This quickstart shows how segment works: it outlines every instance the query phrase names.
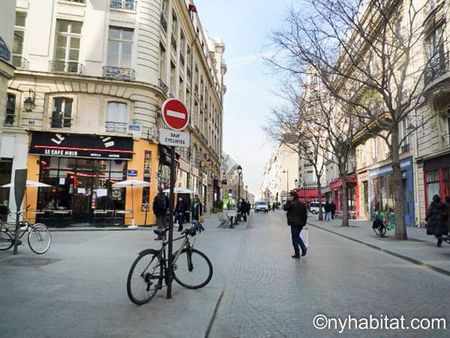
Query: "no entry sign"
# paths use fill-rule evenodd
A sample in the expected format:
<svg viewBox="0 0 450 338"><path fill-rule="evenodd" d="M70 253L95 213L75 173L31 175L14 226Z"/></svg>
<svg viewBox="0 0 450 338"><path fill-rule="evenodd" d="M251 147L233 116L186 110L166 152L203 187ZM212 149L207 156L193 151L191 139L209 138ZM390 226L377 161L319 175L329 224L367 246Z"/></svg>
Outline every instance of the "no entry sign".
<svg viewBox="0 0 450 338"><path fill-rule="evenodd" d="M185 129L189 121L189 117L188 112L184 104L180 100L174 99L167 99L162 106L162 115L165 122L167 126L173 130L177 130L179 131Z"/></svg>

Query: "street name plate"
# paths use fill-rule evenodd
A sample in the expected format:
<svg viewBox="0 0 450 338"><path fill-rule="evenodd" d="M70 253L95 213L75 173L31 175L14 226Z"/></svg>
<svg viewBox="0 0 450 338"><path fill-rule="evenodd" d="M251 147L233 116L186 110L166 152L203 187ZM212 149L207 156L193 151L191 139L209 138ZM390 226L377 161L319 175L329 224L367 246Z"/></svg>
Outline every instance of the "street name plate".
<svg viewBox="0 0 450 338"><path fill-rule="evenodd" d="M185 132L176 131L168 129L160 129L159 134L159 140L161 144L169 146L180 147L189 147L190 145L190 137L189 133Z"/></svg>

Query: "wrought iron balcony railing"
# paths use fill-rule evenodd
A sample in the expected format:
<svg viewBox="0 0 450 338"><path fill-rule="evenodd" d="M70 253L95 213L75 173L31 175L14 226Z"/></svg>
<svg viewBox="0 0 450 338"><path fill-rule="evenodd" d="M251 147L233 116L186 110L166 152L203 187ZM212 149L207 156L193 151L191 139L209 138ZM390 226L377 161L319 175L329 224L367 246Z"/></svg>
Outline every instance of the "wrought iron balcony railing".
<svg viewBox="0 0 450 338"><path fill-rule="evenodd" d="M59 116L55 116L51 118L50 125L51 128L71 128L72 124L72 118L64 118Z"/></svg>
<svg viewBox="0 0 450 338"><path fill-rule="evenodd" d="M106 78L110 79L127 80L135 80L135 70L130 68L126 68L110 66L104 66L103 69L103 77Z"/></svg>
<svg viewBox="0 0 450 338"><path fill-rule="evenodd" d="M133 11L136 9L136 1L134 0L111 0L110 3L110 8L117 9L121 9Z"/></svg>
<svg viewBox="0 0 450 338"><path fill-rule="evenodd" d="M50 62L49 60L49 71L52 72L61 72L74 73L81 74L82 72L82 64L78 62L74 61L73 61L72 61L51 60Z"/></svg>
<svg viewBox="0 0 450 338"><path fill-rule="evenodd" d="M160 15L160 22L161 26L166 33L167 31L167 21L164 14L162 12Z"/></svg>
<svg viewBox="0 0 450 338"><path fill-rule="evenodd" d="M163 92L163 93L167 94L169 88L168 87L163 80L159 79L159 87Z"/></svg>
<svg viewBox="0 0 450 338"><path fill-rule="evenodd" d="M191 70L188 66L186 72L187 70L187 76L190 81L191 77Z"/></svg>
<svg viewBox="0 0 450 338"><path fill-rule="evenodd" d="M107 132L112 132L125 133L127 130L127 123L125 122L105 121L105 127Z"/></svg>
<svg viewBox="0 0 450 338"><path fill-rule="evenodd" d="M180 63L183 67L185 64L185 58L183 54L180 54Z"/></svg>
<svg viewBox="0 0 450 338"><path fill-rule="evenodd" d="M4 124L6 126L15 126L16 115L13 113L8 113L8 111L5 115L5 119Z"/></svg>
<svg viewBox="0 0 450 338"><path fill-rule="evenodd" d="M177 42L174 36L172 34L171 39L171 44L175 51L177 48Z"/></svg>
<svg viewBox="0 0 450 338"><path fill-rule="evenodd" d="M24 70L28 70L30 64L28 60L18 55L13 55L12 60L12 64L18 69Z"/></svg>
<svg viewBox="0 0 450 338"><path fill-rule="evenodd" d="M446 74L450 70L449 53L438 55L434 56L427 66L425 72L425 85L427 85L433 81L434 81Z"/></svg>
<svg viewBox="0 0 450 338"><path fill-rule="evenodd" d="M64 1L79 3L84 3L87 1L85 0L66 0Z"/></svg>

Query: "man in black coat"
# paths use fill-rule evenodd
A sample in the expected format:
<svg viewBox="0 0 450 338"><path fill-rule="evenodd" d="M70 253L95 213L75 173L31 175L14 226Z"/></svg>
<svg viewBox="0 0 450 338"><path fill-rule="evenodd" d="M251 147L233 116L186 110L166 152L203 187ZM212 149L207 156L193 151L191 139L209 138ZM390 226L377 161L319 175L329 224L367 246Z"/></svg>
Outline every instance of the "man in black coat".
<svg viewBox="0 0 450 338"><path fill-rule="evenodd" d="M158 188L159 193L155 196L152 207L154 213L156 217L157 225L158 229L165 229L167 226L167 212L170 206L169 198L164 194L162 187ZM160 239L162 239L161 235L154 239L162 240Z"/></svg>
<svg viewBox="0 0 450 338"><path fill-rule="evenodd" d="M447 222L448 218L447 211L447 206L443 203L442 203L439 195L434 195L431 203L428 209L426 218L427 224L427 234L435 235L437 239L437 246L441 247L443 242L442 237L443 235L447 235L448 231Z"/></svg>
<svg viewBox="0 0 450 338"><path fill-rule="evenodd" d="M298 199L296 192L292 191L289 193L288 200L284 206L284 210L287 211L286 215L287 219L287 223L291 228L292 244L294 248L294 254L292 258L300 259L299 245L302 251L302 256L306 256L307 249L303 241L300 236L301 231L306 224L307 218L307 209L305 204Z"/></svg>

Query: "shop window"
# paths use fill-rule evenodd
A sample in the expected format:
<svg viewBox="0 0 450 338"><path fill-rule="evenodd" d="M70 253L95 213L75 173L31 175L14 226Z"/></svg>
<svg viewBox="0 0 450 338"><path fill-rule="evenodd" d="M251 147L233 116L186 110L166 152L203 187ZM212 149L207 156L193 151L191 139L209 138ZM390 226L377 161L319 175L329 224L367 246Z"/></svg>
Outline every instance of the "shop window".
<svg viewBox="0 0 450 338"><path fill-rule="evenodd" d="M53 107L51 119L51 128L70 128L72 123L72 114L73 98L59 97L58 98L54 98L53 103Z"/></svg>
<svg viewBox="0 0 450 338"><path fill-rule="evenodd" d="M16 95L8 93L7 98L7 102L5 120L4 122L5 126L14 126L16 121L16 117L15 113L16 109Z"/></svg>
<svg viewBox="0 0 450 338"><path fill-rule="evenodd" d="M434 195L439 195L439 172L440 171L436 170L435 171L427 172L426 175L426 179L427 197L428 203L430 203Z"/></svg>
<svg viewBox="0 0 450 338"><path fill-rule="evenodd" d="M144 170L143 175L144 181L149 182L151 182L151 158L152 154L150 151L146 150L144 153ZM146 208L151 208L150 197L150 187L144 187L143 189L142 208L144 212ZM152 209L147 209L150 210Z"/></svg>
<svg viewBox="0 0 450 338"><path fill-rule="evenodd" d="M11 182L12 164L12 159L4 159L0 158L0 186ZM9 202L10 188L1 188L0 191L0 204L9 206Z"/></svg>
<svg viewBox="0 0 450 338"><path fill-rule="evenodd" d="M448 197L450 197L450 168L445 168L443 169L444 175L443 174L444 179L444 199Z"/></svg>
<svg viewBox="0 0 450 338"><path fill-rule="evenodd" d="M127 104L120 102L108 102L107 108L106 129L107 132L112 132L125 133L127 128Z"/></svg>

